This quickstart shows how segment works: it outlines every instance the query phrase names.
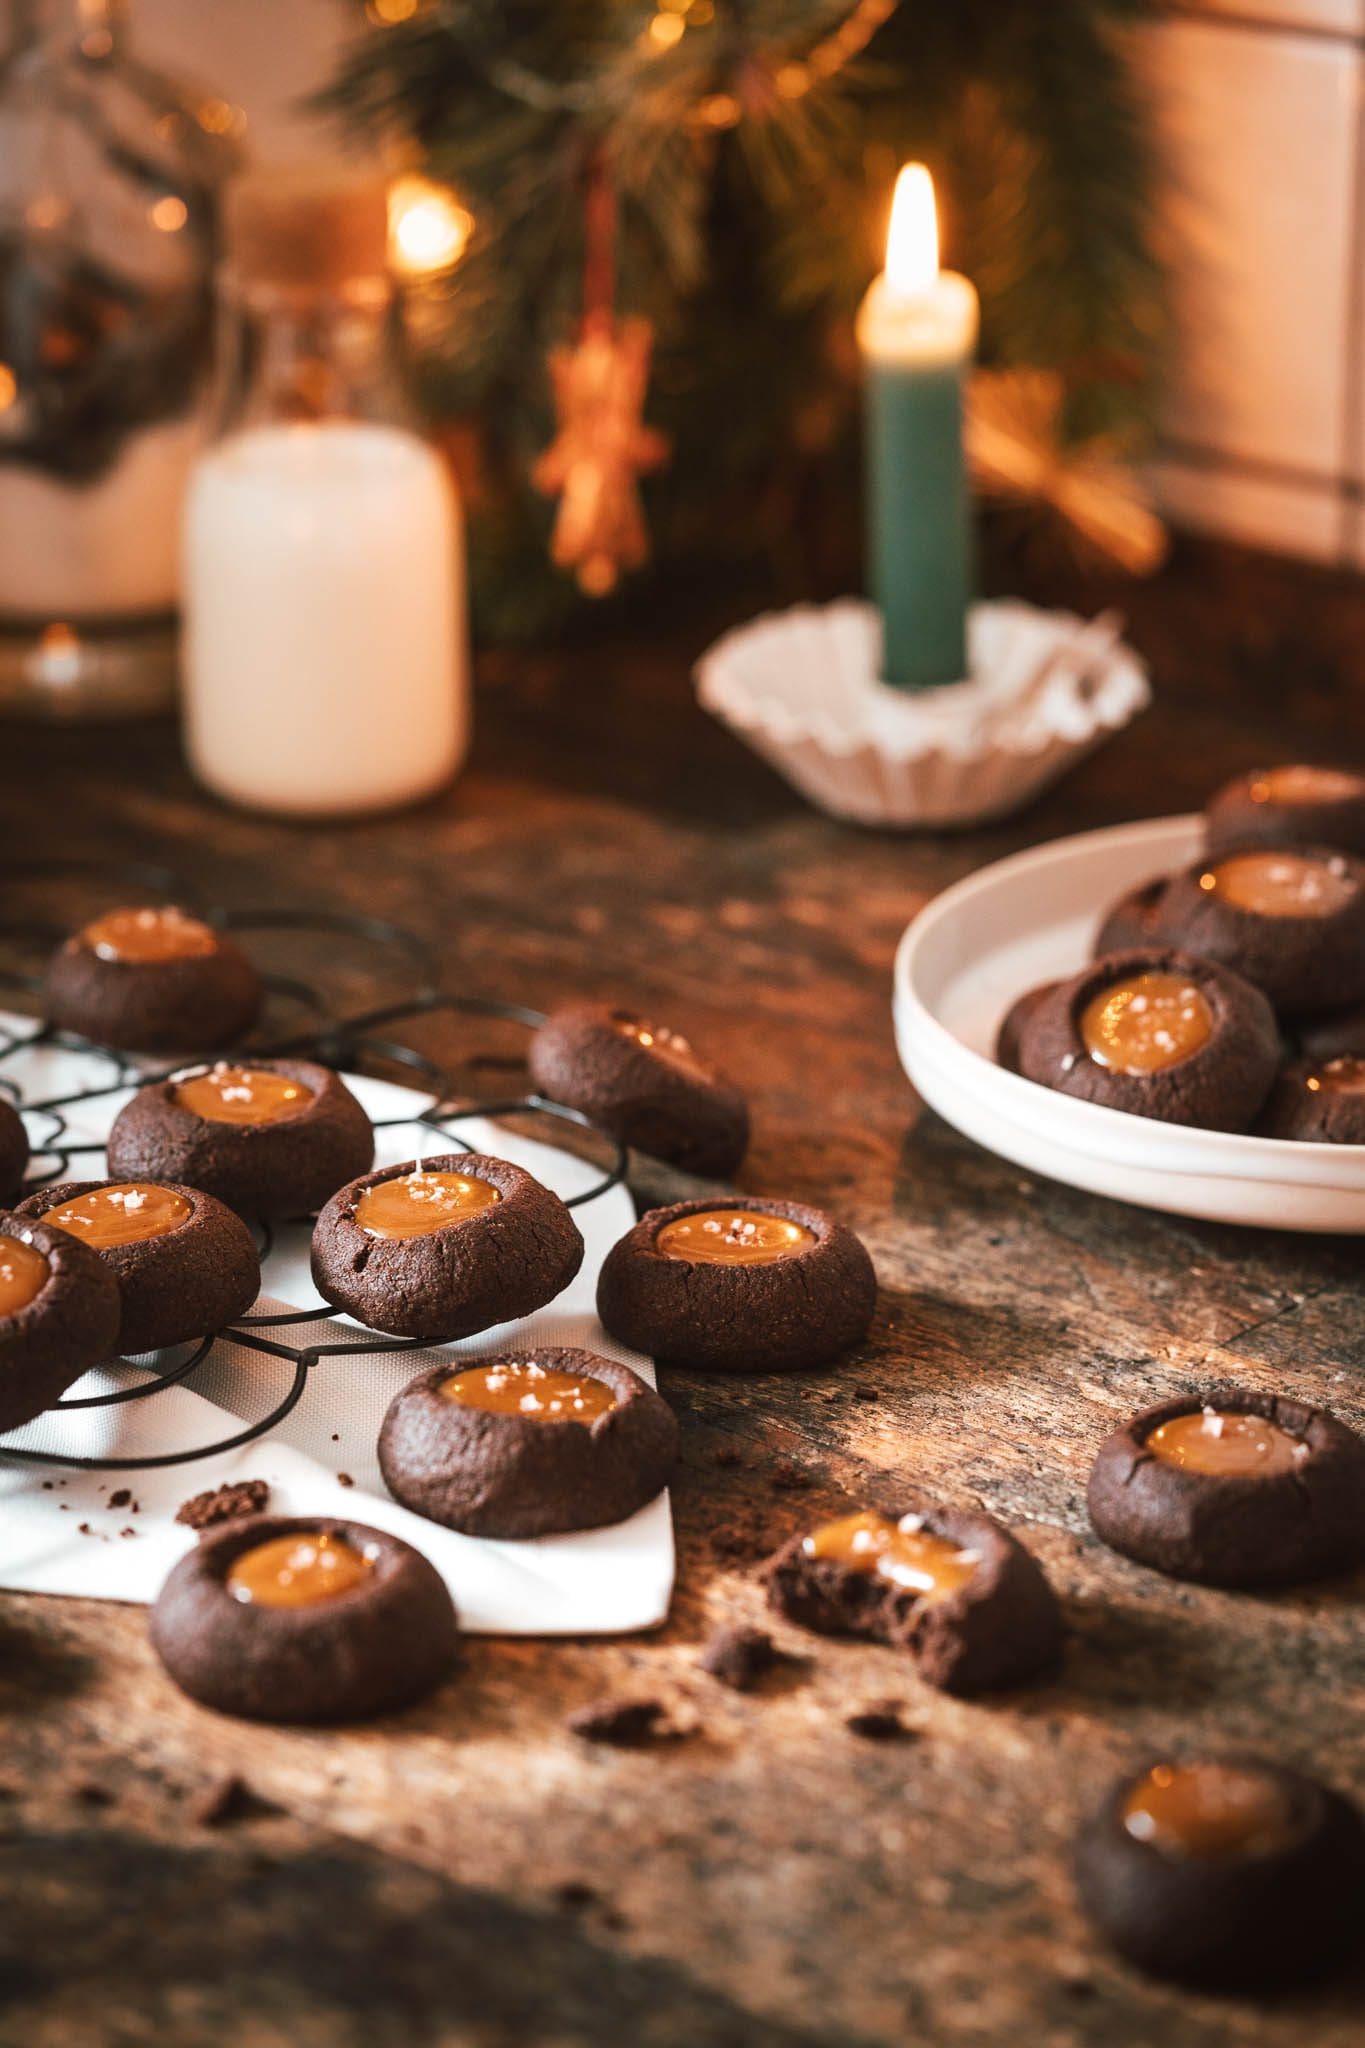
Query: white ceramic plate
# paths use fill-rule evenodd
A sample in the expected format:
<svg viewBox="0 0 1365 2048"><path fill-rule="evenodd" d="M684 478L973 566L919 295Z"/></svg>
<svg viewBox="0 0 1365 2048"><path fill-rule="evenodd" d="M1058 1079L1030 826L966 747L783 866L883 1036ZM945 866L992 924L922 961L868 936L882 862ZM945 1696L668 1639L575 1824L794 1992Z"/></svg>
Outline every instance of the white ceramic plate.
<svg viewBox="0 0 1365 2048"><path fill-rule="evenodd" d="M1311 1232L1365 1233L1365 1147L1288 1142L1190 1129L1124 1114L1045 1089L997 1066L992 1055L996 1031L1008 1006L1029 987L1076 972L1087 961L1099 918L1123 890L1195 860L1202 845L1200 819L1187 815L1078 835L997 862L943 892L922 911L903 935L895 966L895 1024L902 1064L921 1097L960 1132L1022 1167L1085 1190L1150 1208L1221 1221Z"/></svg>

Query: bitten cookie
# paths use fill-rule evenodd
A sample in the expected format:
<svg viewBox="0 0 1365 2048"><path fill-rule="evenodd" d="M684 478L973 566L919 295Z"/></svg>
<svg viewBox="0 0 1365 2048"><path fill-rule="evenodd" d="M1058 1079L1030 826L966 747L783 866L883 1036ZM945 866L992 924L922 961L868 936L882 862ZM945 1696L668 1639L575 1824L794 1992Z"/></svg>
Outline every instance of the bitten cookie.
<svg viewBox="0 0 1365 2048"><path fill-rule="evenodd" d="M319 1215L312 1242L312 1278L325 1298L375 1330L426 1341L450 1341L526 1315L554 1299L576 1275L583 1257L583 1240L565 1203L526 1172L504 1160L458 1152L391 1167L356 1180L336 1194Z"/></svg>
<svg viewBox="0 0 1365 2048"><path fill-rule="evenodd" d="M700 1058L685 1037L624 1009L583 1003L553 1013L533 1038L527 1060L533 1081L544 1096L582 1112L626 1144L700 1175L726 1178L739 1166L749 1142L748 1103L735 1085Z"/></svg>
<svg viewBox="0 0 1365 2048"><path fill-rule="evenodd" d="M1327 847L1222 850L1172 879L1153 922L1157 941L1220 963L1260 987L1277 1011L1290 1016L1338 1010L1365 999L1365 860Z"/></svg>
<svg viewBox="0 0 1365 2048"><path fill-rule="evenodd" d="M403 1707L438 1686L454 1666L458 1645L457 1617L445 1584L427 1559L395 1536L361 1524L322 1518L249 1516L208 1532L169 1574L151 1613L151 1642L170 1678L190 1697L223 1713L256 1720L323 1724L362 1719Z"/></svg>
<svg viewBox="0 0 1365 2048"><path fill-rule="evenodd" d="M1159 877L1127 892L1111 905L1100 925L1093 948L1092 957L1099 959L1109 954L1155 943L1155 925L1169 882L1167 877Z"/></svg>
<svg viewBox="0 0 1365 2048"><path fill-rule="evenodd" d="M1239 777L1218 790L1205 808L1206 844L1210 852L1252 845L1278 847L1303 846L1341 848L1365 855L1365 775L1301 765L1288 765Z"/></svg>
<svg viewBox="0 0 1365 2048"><path fill-rule="evenodd" d="M115 1117L106 1149L110 1173L126 1181L161 1180L204 1190L244 1217L297 1218L316 1211L341 1186L371 1166L374 1136L368 1116L336 1073L306 1060L277 1059L240 1066L223 1063L195 1069L140 1089Z"/></svg>
<svg viewBox="0 0 1365 2048"><path fill-rule="evenodd" d="M1342 1056L1330 1059L1303 1059L1287 1063L1274 1087L1258 1127L1263 1135L1284 1140L1365 1145L1365 1058Z"/></svg>
<svg viewBox="0 0 1365 2048"><path fill-rule="evenodd" d="M1365 1829L1354 1806L1316 1781L1261 1757L1231 1756L1161 1758L1115 1785L1079 1836L1076 1852L1077 1889L1084 1912L1119 1953L1150 1974L1216 1989L1237 1990L1298 1981L1317 1975L1359 1940L1361 1891L1365 1880Z"/></svg>
<svg viewBox="0 0 1365 2048"><path fill-rule="evenodd" d="M824 1634L858 1636L910 1651L921 1677L943 1690L966 1694L1014 1683L1054 1667L1060 1655L1063 1628L1056 1600L1040 1567L1006 1530L986 1515L943 1508L893 1519L868 1510L851 1514L792 1539L764 1568L769 1603L786 1618Z"/></svg>
<svg viewBox="0 0 1365 2048"><path fill-rule="evenodd" d="M396 1396L386 1415L379 1439L379 1463L389 1489L400 1503L436 1522L471 1535L516 1539L604 1526L626 1520L665 1487L677 1453L677 1424L665 1401L628 1367L580 1349L542 1347L485 1360L449 1362L422 1374Z"/></svg>
<svg viewBox="0 0 1365 2048"><path fill-rule="evenodd" d="M147 1052L196 1052L230 1045L251 1028L260 1010L263 993L259 973L233 939L173 906L117 909L91 922L64 943L48 963L44 984L44 1013L48 1023L108 1046Z"/></svg>
<svg viewBox="0 0 1365 2048"><path fill-rule="evenodd" d="M602 1323L618 1340L659 1360L704 1370L755 1371L810 1368L830 1362L865 1338L876 1306L876 1282L871 1260L857 1236L824 1212L807 1205L742 1197L722 1206L704 1198L649 1212L608 1254L599 1279L597 1304Z"/></svg>
<svg viewBox="0 0 1365 2048"><path fill-rule="evenodd" d="M17 1213L0 1212L0 1432L16 1428L53 1405L84 1372L116 1352L120 1314L117 1282L98 1254L63 1232Z"/></svg>
<svg viewBox="0 0 1365 2048"><path fill-rule="evenodd" d="M0 1093L0 1206L6 1206L20 1194L30 1154L27 1133L21 1117L5 1096Z"/></svg>
<svg viewBox="0 0 1365 2048"><path fill-rule="evenodd" d="M1020 1029L1020 1069L1026 1078L1061 1092L1132 1114L1214 1130L1245 1131L1261 1108L1277 1073L1281 1049L1274 1017L1264 994L1218 963L1161 947L1112 954L1043 994Z"/></svg>
<svg viewBox="0 0 1365 2048"><path fill-rule="evenodd" d="M260 1266L252 1234L237 1214L201 1190L165 1182L67 1182L46 1187L23 1202L17 1214L42 1219L94 1249L115 1274L122 1304L117 1348L125 1355L140 1354L217 1331L248 1311L260 1291Z"/></svg>
<svg viewBox="0 0 1365 2048"><path fill-rule="evenodd" d="M1264 1587L1293 1584L1350 1568L1365 1558L1365 1441L1329 1413L1285 1398L1232 1388L1179 1397L1142 1412L1106 1439L1095 1460L1088 1487L1088 1505L1093 1528L1110 1547L1175 1578L1228 1587Z"/></svg>

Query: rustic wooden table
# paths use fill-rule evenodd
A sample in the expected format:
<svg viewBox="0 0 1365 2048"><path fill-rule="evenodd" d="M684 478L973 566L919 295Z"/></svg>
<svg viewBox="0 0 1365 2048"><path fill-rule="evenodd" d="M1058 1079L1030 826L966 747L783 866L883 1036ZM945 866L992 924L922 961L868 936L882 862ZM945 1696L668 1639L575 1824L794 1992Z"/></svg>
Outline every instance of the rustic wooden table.
<svg viewBox="0 0 1365 2048"><path fill-rule="evenodd" d="M691 704L686 669L713 622L694 615L655 642L486 661L473 766L446 800L412 816L346 828L294 829L217 810L190 785L170 730L0 733L0 792L9 847L167 860L224 902L346 906L403 919L437 943L452 985L534 1003L623 994L693 1035L749 1086L757 1129L742 1188L827 1203L863 1233L879 1267L881 1306L870 1346L836 1373L724 1383L674 1372L664 1386L682 1421L678 1594L666 1629L628 1641L471 1642L460 1677L427 1706L380 1728L312 1734L236 1725L193 1708L159 1674L141 1609L11 1596L0 1606L0 2041L359 2048L418 2043L766 2043L1285 2044L1359 2042L1360 1981L1277 2003L1217 2002L1145 1983L1103 1954L1076 1914L1067 1868L1074 1826L1114 1771L1152 1746L1205 1743L1264 1748L1365 1794L1365 1642L1358 1581L1269 1599L1224 1595L1169 1583L1110 1554L1089 1534L1082 1497L1092 1450L1117 1417L1221 1375L1324 1402L1361 1423L1365 1306L1359 1245L1182 1223L1028 1180L921 1111L896 1064L887 999L894 942L929 893L1008 849L1075 829L1194 806L1216 779L1270 757L1365 760L1365 588L1192 546L1151 587L1121 597L1160 690L1156 708L1017 823L965 837L893 838L842 828L812 813ZM933 1696L894 1654L776 1632L801 1657L764 1691L735 1695L698 1669L698 1650L717 1623L764 1619L752 1564L807 1517L922 1494L987 1508L1020 1528L1066 1601L1070 1649L1056 1682L985 1705ZM630 1754L585 1746L564 1728L565 1713L601 1696L659 1697L691 1733ZM902 1700L912 1738L874 1743L848 1731L849 1710L887 1697ZM238 1818L210 1829L195 1804L223 1773L241 1773L256 1799ZM422 1042L457 1065L469 1036L433 1028ZM358 966L344 993L362 1003L383 992ZM637 1161L642 1197L680 1185Z"/></svg>

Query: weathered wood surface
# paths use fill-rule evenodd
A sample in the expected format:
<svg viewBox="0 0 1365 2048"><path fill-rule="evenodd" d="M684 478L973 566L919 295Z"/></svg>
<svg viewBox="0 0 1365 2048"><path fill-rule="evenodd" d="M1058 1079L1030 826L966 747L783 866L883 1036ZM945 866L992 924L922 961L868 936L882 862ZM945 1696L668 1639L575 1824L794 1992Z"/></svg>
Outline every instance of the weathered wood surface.
<svg viewBox="0 0 1365 2048"><path fill-rule="evenodd" d="M1075 1913L1067 1868L1072 1829L1115 1769L1166 1743L1264 1747L1365 1794L1365 1582L1261 1599L1182 1588L1108 1554L1087 1531L1082 1492L1092 1450L1117 1417L1221 1376L1322 1401L1364 1424L1365 1299L1359 1246L1158 1218L1023 1177L919 1110L894 1058L887 993L894 942L925 896L998 853L1070 830L1197 805L1213 780L1270 757L1365 761L1365 589L1193 547L1156 584L1122 597L1157 678L1159 707L1018 822L972 836L908 840L840 828L810 812L691 705L686 666L713 622L690 619L657 642L485 662L475 763L452 796L422 814L345 829L291 829L213 809L188 783L171 734L0 733L0 791L9 846L169 860L227 903L342 904L404 919L438 942L452 985L543 1004L565 996L626 995L695 1036L752 1088L757 1136L741 1186L826 1202L864 1233L884 1288L872 1344L839 1373L725 1383L674 1372L664 1384L683 1421L677 1604L666 1630L621 1642L472 1642L461 1676L430 1704L382 1728L322 1734L246 1729L191 1708L157 1672L139 1609L11 1596L0 1603L0 2042L316 2044L918 2042L1345 2048L1359 2039L1361 1979L1272 2004L1213 2001L1146 1984L1101 1953ZM699 1672L696 1652L715 1623L762 1617L751 1562L814 1512L924 1497L984 1506L1018 1524L1063 1593L1072 1637L1061 1677L993 1704L958 1704L922 1689L893 1654L776 1632L801 1658L755 1695L736 1696ZM563 1729L565 1712L596 1697L661 1696L692 1732L641 1754L587 1749ZM273 1806L212 1832L192 1817L195 1795L230 1770ZM902 1699L915 1739L873 1744L843 1726L851 1707ZM518 1037L431 1025L421 1041L453 1063L477 1046L514 1055ZM383 999L363 964L347 978L347 1001ZM644 1197L678 1184L638 1161Z"/></svg>

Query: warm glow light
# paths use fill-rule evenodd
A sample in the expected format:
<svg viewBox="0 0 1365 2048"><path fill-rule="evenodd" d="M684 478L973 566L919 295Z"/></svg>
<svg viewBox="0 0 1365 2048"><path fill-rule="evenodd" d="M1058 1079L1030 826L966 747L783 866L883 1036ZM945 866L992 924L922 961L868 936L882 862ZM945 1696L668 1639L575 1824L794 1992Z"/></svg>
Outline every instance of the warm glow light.
<svg viewBox="0 0 1365 2048"><path fill-rule="evenodd" d="M400 177L390 188L388 204L390 252L395 269L412 278L430 275L451 268L463 254L474 225L473 218L448 189L419 176Z"/></svg>
<svg viewBox="0 0 1365 2048"><path fill-rule="evenodd" d="M8 410L14 403L17 396L17 380L12 369L7 364L0 364L0 411Z"/></svg>
<svg viewBox="0 0 1365 2048"><path fill-rule="evenodd" d="M901 167L894 192L888 236L885 271L888 284L896 294L911 297L928 290L939 273L938 228L933 186L929 170L923 164L911 163Z"/></svg>
<svg viewBox="0 0 1365 2048"><path fill-rule="evenodd" d="M651 39L658 47L665 49L674 47L684 34L686 23L679 14L660 12L655 15L650 23L648 32Z"/></svg>
<svg viewBox="0 0 1365 2048"><path fill-rule="evenodd" d="M417 0L370 0L368 11L376 22L382 25L397 25L410 19L417 11Z"/></svg>
<svg viewBox="0 0 1365 2048"><path fill-rule="evenodd" d="M160 231L169 233L176 232L184 226L188 217L188 212L185 202L176 195L165 195L154 203L149 212L150 221Z"/></svg>

